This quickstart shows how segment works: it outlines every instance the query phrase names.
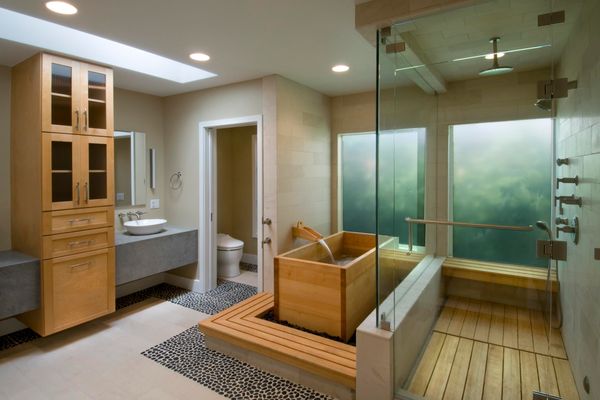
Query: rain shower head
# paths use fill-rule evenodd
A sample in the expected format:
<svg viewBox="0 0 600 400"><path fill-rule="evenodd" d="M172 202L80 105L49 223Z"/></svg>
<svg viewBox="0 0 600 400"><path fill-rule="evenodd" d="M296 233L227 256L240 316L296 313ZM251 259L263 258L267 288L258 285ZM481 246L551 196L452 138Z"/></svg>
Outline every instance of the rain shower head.
<svg viewBox="0 0 600 400"><path fill-rule="evenodd" d="M490 43L492 43L493 47L493 54L492 52L493 59L493 63L491 68L485 69L480 71L479 74L481 76L493 76L508 73L513 71L513 67L509 66L503 66L499 65L498 58L498 48L497 44L500 39L499 37L495 37L490 39Z"/></svg>
<svg viewBox="0 0 600 400"><path fill-rule="evenodd" d="M546 232L549 240L552 240L552 232L545 221L537 221L536 224L535 224L537 228Z"/></svg>

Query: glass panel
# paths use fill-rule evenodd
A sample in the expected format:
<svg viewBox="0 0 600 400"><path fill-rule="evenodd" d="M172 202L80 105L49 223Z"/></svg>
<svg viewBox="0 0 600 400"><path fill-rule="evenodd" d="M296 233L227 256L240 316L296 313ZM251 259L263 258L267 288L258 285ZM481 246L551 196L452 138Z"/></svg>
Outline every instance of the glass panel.
<svg viewBox="0 0 600 400"><path fill-rule="evenodd" d="M568 261L559 272L568 277L559 286L554 263L536 257L536 240L555 237L557 224L568 231L577 216L589 227L595 223L585 199L594 195L581 177L593 164L593 120L594 99L588 99L595 75L590 73L598 58L577 43L587 43L594 17L586 28L577 27L582 2L562 2L560 10L565 9L566 23L538 27L538 16L552 11L551 1L517 2L484 2L401 22L379 33L377 41L378 72L377 105L377 185L376 198L378 245L378 326L393 331L394 389L397 394L405 390L423 398L502 396L503 392L484 394L485 388L515 388L515 399L539 389L534 378L541 372L540 356L566 357L561 334L560 302L552 295L561 292L563 302L573 304L575 282ZM415 159L414 144L407 140L399 144L407 153L398 152L389 132L417 127L425 130L425 203L423 208L425 251L435 262L420 264L406 277L389 266L388 249L404 239L396 227L396 211L404 206L397 198L419 199L412 194ZM555 219L552 211L554 176L569 178L579 175L579 185L561 183L558 195L582 197L584 206L566 205L559 219ZM559 239L567 241L569 255L579 266L591 253L589 242L572 243L576 235L561 231ZM566 98L555 99L556 91L539 92L539 88L557 78L578 79L577 89L569 89ZM571 306L562 328L579 337L576 307ZM451 228L457 222L495 224L484 229L479 226ZM555 169L555 156L570 158L570 163ZM492 371L478 387L476 371ZM538 220L544 220L549 229L527 228ZM409 204L403 213L414 213L417 206ZM524 231L505 229L508 225L525 227ZM558 59L560 75L554 74L554 65ZM532 387L524 385L531 372ZM397 208L390 213L388 204Z"/></svg>
<svg viewBox="0 0 600 400"><path fill-rule="evenodd" d="M52 64L51 91L51 121L53 125L57 125L70 126L72 123L72 71L71 67L58 64Z"/></svg>
<svg viewBox="0 0 600 400"><path fill-rule="evenodd" d="M72 167L72 142L65 142L53 141L51 145L51 170L52 180L52 202L73 201L72 178L73 174Z"/></svg>
<svg viewBox="0 0 600 400"><path fill-rule="evenodd" d="M508 225L534 225L536 221L551 221L552 133L552 122L550 118L460 125L451 126L452 175L453 185L453 212L455 221ZM547 267L547 261L536 257L536 240L545 238L543 232L533 236L530 232L516 232L501 230L476 230L471 228L455 227L453 234L453 255L457 257L514 264Z"/></svg>
<svg viewBox="0 0 600 400"><path fill-rule="evenodd" d="M100 199L107 199L107 175L106 164L107 148L106 144L91 143L88 145L89 165L89 200Z"/></svg>
<svg viewBox="0 0 600 400"><path fill-rule="evenodd" d="M405 217L422 218L424 214L424 166L425 134L424 129L384 131L380 137L380 160L382 164L394 168L382 168L380 192L389 202L380 206L380 234L397 237L402 244L408 244L408 229L405 221ZM347 231L375 233L375 151L376 135L372 133L343 135L341 140L342 148L341 166L342 172L342 199L343 229ZM413 243L420 246L425 245L424 226L419 226L413 233Z"/></svg>
<svg viewBox="0 0 600 400"><path fill-rule="evenodd" d="M95 129L106 129L106 75L88 70L88 101L89 123L89 127Z"/></svg>

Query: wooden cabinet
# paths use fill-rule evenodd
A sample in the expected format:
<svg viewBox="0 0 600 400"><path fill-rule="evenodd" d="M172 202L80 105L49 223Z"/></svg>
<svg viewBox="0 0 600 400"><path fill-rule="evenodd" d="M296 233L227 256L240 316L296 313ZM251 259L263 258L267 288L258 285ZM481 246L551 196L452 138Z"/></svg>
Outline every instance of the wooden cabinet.
<svg viewBox="0 0 600 400"><path fill-rule="evenodd" d="M37 310L20 315L19 318L43 337L115 311L114 191L113 104L112 73L110 69L47 54L39 54L13 67L11 83L11 169L12 194L11 227L13 249L42 258L40 306Z"/></svg>
<svg viewBox="0 0 600 400"><path fill-rule="evenodd" d="M42 131L47 132L107 136L112 136L113 128L113 83L112 70L107 68L43 53L42 58Z"/></svg>
<svg viewBox="0 0 600 400"><path fill-rule="evenodd" d="M113 204L114 192L114 151L112 138L66 134L42 133L42 202L44 211L67 209L85 207L107 206Z"/></svg>

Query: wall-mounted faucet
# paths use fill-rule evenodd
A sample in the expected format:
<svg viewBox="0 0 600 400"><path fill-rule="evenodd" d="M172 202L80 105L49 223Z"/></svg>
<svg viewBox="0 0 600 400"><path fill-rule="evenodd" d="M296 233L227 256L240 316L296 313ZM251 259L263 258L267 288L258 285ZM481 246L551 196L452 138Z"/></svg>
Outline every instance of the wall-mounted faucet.
<svg viewBox="0 0 600 400"><path fill-rule="evenodd" d="M576 205L580 207L581 209L582 205L582 199L581 197L577 197L574 195L570 195L572 196L555 196L555 206L557 201L559 204L559 208L560 214L563 214L563 204L572 205Z"/></svg>
<svg viewBox="0 0 600 400"><path fill-rule="evenodd" d="M561 178L557 178L557 184L556 186L558 190L560 183L565 183L574 184L577 186L579 182L579 180L578 176L576 176L573 178L565 177Z"/></svg>

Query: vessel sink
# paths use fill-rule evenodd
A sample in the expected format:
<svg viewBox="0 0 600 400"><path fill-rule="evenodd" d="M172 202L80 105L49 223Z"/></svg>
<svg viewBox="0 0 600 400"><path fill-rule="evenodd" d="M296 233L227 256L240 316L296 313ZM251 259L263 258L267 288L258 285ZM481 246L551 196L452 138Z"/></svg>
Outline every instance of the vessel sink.
<svg viewBox="0 0 600 400"><path fill-rule="evenodd" d="M157 233L162 231L167 222L165 219L144 219L140 220L126 221L124 225L128 232L133 235L148 235Z"/></svg>

